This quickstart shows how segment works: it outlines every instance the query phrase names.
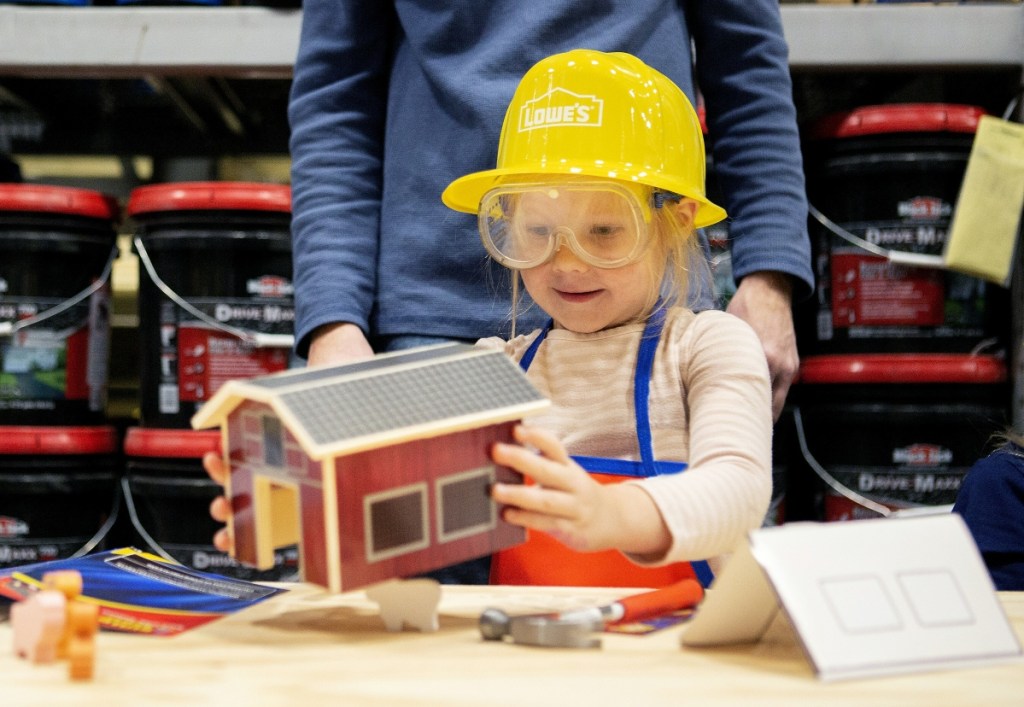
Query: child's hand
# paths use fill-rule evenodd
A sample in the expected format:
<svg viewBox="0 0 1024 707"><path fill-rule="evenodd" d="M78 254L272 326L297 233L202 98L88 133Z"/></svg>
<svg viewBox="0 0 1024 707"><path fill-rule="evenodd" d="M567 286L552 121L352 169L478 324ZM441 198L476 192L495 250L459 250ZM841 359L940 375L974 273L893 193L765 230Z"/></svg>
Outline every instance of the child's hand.
<svg viewBox="0 0 1024 707"><path fill-rule="evenodd" d="M521 425L513 431L516 441L525 446L497 443L492 450L492 458L497 463L515 469L537 482L533 485L495 484L492 490L492 499L507 506L502 512L506 522L548 533L573 550L587 552L612 548L640 554L655 555L666 551L670 542L669 534L651 497L636 485L618 484L603 485L597 482L571 458L559 440L546 431Z"/></svg>
<svg viewBox="0 0 1024 707"><path fill-rule="evenodd" d="M227 470L220 455L214 452L207 452L202 459L203 467L211 478L220 485L224 485L227 474ZM214 520L225 523L230 515L230 505L225 496L219 495L211 503L209 511ZM222 528L214 535L213 542L215 547L222 552L231 550L232 542L227 528Z"/></svg>

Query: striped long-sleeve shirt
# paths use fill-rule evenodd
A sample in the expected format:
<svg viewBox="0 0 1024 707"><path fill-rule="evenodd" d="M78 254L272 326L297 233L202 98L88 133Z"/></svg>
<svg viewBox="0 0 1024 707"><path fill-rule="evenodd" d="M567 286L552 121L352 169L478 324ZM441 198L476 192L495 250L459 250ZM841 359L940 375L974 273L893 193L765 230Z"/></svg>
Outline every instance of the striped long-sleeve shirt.
<svg viewBox="0 0 1024 707"><path fill-rule="evenodd" d="M771 494L771 452L772 422L769 377L762 346L751 328L737 317L715 310L699 313L677 308L670 310L655 357L650 384L649 411L656 460L688 462L684 473L637 481L652 496L672 535L672 547L657 563L715 557L732 550L748 531L761 525ZM550 331L529 368L527 376L553 403L549 410L526 421L557 434L571 454L640 460L633 399L633 375L644 324L633 323L585 335L558 328ZM539 331L506 342L499 339L483 339L480 345L503 348L518 361Z"/></svg>

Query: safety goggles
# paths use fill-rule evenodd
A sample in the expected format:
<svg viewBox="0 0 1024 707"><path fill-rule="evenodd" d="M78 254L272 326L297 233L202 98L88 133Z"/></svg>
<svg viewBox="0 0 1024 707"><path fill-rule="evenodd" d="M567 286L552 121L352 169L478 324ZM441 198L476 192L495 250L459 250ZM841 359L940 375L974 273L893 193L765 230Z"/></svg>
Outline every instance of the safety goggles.
<svg viewBox="0 0 1024 707"><path fill-rule="evenodd" d="M511 269L527 269L546 263L564 243L582 261L597 268L616 268L632 263L643 254L649 243L650 207L644 198L645 189L612 182L569 182L562 184L506 184L487 192L481 200L477 221L485 248L496 261Z"/></svg>

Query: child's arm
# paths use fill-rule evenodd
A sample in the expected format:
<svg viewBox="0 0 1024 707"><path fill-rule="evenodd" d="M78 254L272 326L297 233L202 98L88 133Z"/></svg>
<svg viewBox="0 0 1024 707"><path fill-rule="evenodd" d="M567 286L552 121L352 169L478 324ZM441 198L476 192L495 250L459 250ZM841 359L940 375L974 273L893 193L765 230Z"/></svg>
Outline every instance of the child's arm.
<svg viewBox="0 0 1024 707"><path fill-rule="evenodd" d="M548 533L570 548L579 551L615 549L641 556L661 556L669 549L671 540L668 529L651 497L636 484L600 484L571 459L559 440L544 430L521 425L515 428L515 438L520 445L496 444L491 453L495 462L512 468L533 479L534 485L495 484L492 491L493 500L508 507L502 510L504 520L514 524Z"/></svg>

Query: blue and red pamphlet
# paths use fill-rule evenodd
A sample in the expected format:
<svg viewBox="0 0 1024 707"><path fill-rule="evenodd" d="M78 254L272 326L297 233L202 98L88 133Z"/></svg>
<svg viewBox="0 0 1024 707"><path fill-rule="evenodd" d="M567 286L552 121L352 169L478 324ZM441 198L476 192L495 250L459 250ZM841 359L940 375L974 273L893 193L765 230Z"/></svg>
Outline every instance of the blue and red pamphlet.
<svg viewBox="0 0 1024 707"><path fill-rule="evenodd" d="M172 636L248 607L287 590L197 571L134 548L122 548L79 557L0 569L0 599L19 601L41 589L43 574L57 570L77 570L83 578L82 600L98 604L100 628L108 630L158 636Z"/></svg>

